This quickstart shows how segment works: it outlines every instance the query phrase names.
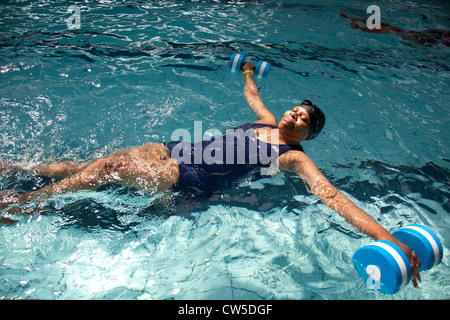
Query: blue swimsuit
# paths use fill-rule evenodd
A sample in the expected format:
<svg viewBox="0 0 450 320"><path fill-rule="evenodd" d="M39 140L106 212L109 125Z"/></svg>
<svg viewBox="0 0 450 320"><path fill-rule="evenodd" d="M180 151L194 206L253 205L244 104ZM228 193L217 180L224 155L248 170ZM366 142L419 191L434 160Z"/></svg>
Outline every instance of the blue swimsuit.
<svg viewBox="0 0 450 320"><path fill-rule="evenodd" d="M209 141L201 141L193 144L185 142L171 142L167 144L173 158L176 159L179 165L179 180L175 186L175 190L185 191L206 192L219 189L221 183L226 179L233 179L251 172L254 168L268 167L270 163L269 159L276 160L277 157L291 150L296 150L303 151L302 145L272 144L258 140L255 135L254 129L264 127L273 128L277 128L277 126L259 123L248 123L234 129L232 133L228 133L222 137L213 139Z"/></svg>

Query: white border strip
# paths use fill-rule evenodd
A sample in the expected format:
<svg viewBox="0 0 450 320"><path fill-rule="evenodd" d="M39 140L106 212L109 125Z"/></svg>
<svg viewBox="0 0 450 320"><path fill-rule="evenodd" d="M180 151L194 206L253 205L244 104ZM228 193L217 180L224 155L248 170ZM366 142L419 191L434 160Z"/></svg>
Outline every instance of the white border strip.
<svg viewBox="0 0 450 320"><path fill-rule="evenodd" d="M407 268L402 258L397 251L390 246L384 243L380 242L375 242L371 245L375 245L387 251L396 261L401 271L402 275L402 283L400 289L401 290L403 289L406 284L407 280L407 274L408 276Z"/></svg>
<svg viewBox="0 0 450 320"><path fill-rule="evenodd" d="M435 258L434 262L433 267L436 266L439 261L439 249L438 245L435 240L426 230L416 226L407 226L402 229L410 229L418 232L424 236L429 242L433 249Z"/></svg>

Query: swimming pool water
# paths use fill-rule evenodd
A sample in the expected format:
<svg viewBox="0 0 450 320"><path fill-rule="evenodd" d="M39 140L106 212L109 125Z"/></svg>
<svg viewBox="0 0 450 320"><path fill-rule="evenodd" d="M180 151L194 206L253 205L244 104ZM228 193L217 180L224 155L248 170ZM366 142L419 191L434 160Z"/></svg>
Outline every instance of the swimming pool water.
<svg viewBox="0 0 450 320"><path fill-rule="evenodd" d="M368 290L353 268L350 258L357 249L371 242L310 194L299 177L286 173L254 181L243 179L238 187L230 188L207 200L171 194L149 196L137 191L110 185L93 192L80 192L48 199L41 214L30 217L18 217L19 224L0 227L0 298L17 299L449 299L448 241L449 237L449 49L421 47L391 35L366 34L351 29L348 22L337 15L341 9L348 15L366 17L367 1L105 1L73 2L80 8L80 29L68 30L68 1L14 1L0 5L0 98L1 158L31 166L54 161L101 158L115 150L151 142L169 141L175 128L192 129L194 121L202 121L203 130L214 128L223 130L256 120L244 100L242 76L227 73L227 61L233 52L246 53L251 61L266 60L274 65L268 80L257 82L263 99L276 116L307 98L322 108L328 118L324 131L316 140L303 143L306 152L334 184L390 231L411 223L421 223L436 231L444 246L443 264L422 274L420 290L410 285L392 297ZM448 30L448 4L443 1L412 1L404 2L377 1L383 20L408 30L423 30L425 25ZM51 182L49 178L23 172L4 172L1 179L1 189L33 190Z"/></svg>

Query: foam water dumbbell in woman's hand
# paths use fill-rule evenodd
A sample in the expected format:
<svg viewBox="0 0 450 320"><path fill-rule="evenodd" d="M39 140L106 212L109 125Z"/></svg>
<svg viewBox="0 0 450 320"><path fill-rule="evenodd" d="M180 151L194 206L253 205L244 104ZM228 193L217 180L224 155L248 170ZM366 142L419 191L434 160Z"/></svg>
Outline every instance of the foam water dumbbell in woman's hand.
<svg viewBox="0 0 450 320"><path fill-rule="evenodd" d="M246 64L245 59L245 55L236 53L235 54L234 52L229 61L228 67L228 71L232 73L240 73L241 70L245 72L246 71L251 71L249 70L242 70L242 67ZM252 65L253 66L252 73L259 79L267 79L271 69L271 64L265 61L260 60L256 66Z"/></svg>
<svg viewBox="0 0 450 320"><path fill-rule="evenodd" d="M442 261L443 251L442 245L436 234L426 227L419 225L411 225L396 231L391 235L395 238L390 241L383 240L375 242L357 250L353 257L353 263L356 270L366 283L368 288L377 290L383 293L390 294L396 293L405 287L408 283L411 277L415 286L417 286L416 279L421 280L417 268L423 270L427 270L437 265ZM409 251L408 248L415 251L410 254L411 259L404 253Z"/></svg>

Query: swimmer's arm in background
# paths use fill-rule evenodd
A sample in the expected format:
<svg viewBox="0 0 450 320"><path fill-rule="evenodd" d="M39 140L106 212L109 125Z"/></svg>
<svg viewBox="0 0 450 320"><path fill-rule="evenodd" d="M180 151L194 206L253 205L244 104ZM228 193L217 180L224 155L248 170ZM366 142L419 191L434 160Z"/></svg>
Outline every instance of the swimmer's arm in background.
<svg viewBox="0 0 450 320"><path fill-rule="evenodd" d="M257 117L257 123L264 123L273 125L277 125L277 122L276 118L265 105L262 100L259 93L257 86L252 73L249 72L244 74L245 82L244 91L244 95L249 105L255 113ZM255 65L249 63L245 63L241 69L243 72L253 70L255 69Z"/></svg>
<svg viewBox="0 0 450 320"><path fill-rule="evenodd" d="M431 31L437 32L443 34L441 35L450 36L450 30L446 30L438 29L428 26L425 25L424 27Z"/></svg>
<svg viewBox="0 0 450 320"><path fill-rule="evenodd" d="M421 280L416 266L420 266L420 262L416 255L405 245L392 236L389 232L366 213L358 207L349 199L331 184L327 178L322 174L314 162L304 152L298 151L289 151L279 157L279 161L280 169L295 172L305 181L313 194L320 198L322 202L342 216L349 223L355 227L361 232L376 240L386 240L397 244L408 257L413 267L413 274L412 279L413 283L417 288L417 283L416 279Z"/></svg>
<svg viewBox="0 0 450 320"><path fill-rule="evenodd" d="M341 10L339 16L348 19L350 19L350 24L353 29L359 29L365 32L372 33L379 33L384 34L393 32L394 33L402 33L406 32L402 29L383 22L380 22L381 28L377 29L378 28L370 29L366 27L362 27L357 24L357 22L362 22L360 23L366 24L368 20L364 19L355 17L349 17L345 15Z"/></svg>

